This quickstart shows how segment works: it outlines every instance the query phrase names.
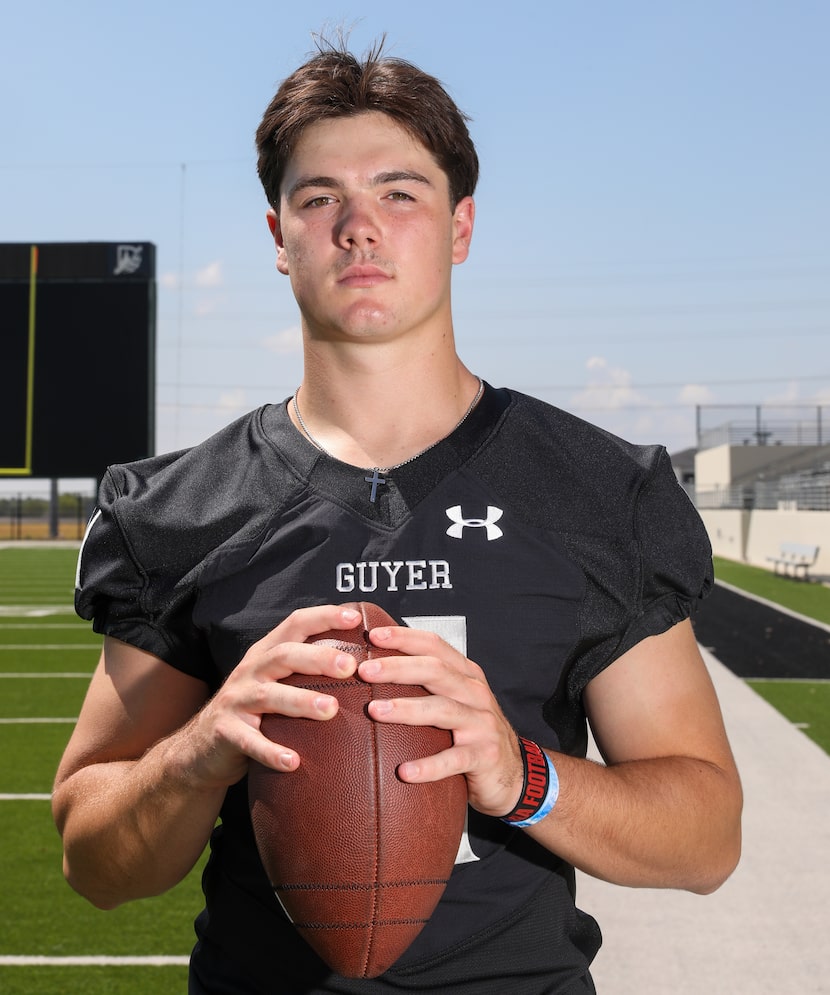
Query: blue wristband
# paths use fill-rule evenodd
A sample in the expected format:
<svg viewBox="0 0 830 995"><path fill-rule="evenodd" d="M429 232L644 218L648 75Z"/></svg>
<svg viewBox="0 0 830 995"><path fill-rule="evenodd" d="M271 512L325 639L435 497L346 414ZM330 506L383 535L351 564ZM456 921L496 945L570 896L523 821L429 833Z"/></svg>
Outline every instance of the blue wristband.
<svg viewBox="0 0 830 995"><path fill-rule="evenodd" d="M559 778L550 757L535 743L523 737L518 738L524 764L524 779L522 791L517 806L501 820L514 827L523 828L534 825L539 822L549 814L555 805L559 795Z"/></svg>

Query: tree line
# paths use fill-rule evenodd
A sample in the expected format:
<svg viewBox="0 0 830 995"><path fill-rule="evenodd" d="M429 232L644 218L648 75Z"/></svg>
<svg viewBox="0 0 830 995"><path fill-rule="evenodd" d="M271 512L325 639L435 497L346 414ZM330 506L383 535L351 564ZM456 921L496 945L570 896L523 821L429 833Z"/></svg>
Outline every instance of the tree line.
<svg viewBox="0 0 830 995"><path fill-rule="evenodd" d="M12 496L0 497L0 517L17 518L47 518L49 514L50 503L48 498L41 498L33 496ZM58 515L62 518L76 518L79 514L86 515L89 506L93 503L93 499L86 495L67 493L58 495Z"/></svg>

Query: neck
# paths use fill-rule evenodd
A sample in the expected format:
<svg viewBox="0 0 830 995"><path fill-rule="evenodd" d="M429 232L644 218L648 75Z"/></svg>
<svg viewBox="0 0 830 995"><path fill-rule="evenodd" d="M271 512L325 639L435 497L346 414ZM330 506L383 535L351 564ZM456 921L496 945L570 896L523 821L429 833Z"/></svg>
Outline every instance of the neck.
<svg viewBox="0 0 830 995"><path fill-rule="evenodd" d="M361 467L389 468L410 460L451 433L468 411L479 391L480 381L457 360L447 370L423 372L412 368L354 371L317 376L312 363L295 398L302 422L298 418L293 404L289 410L295 426L323 451L340 460Z"/></svg>

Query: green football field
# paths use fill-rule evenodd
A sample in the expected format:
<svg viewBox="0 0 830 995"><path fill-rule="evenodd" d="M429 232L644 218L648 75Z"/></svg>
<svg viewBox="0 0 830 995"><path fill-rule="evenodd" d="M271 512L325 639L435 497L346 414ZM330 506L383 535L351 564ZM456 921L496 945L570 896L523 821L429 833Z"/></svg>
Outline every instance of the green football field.
<svg viewBox="0 0 830 995"><path fill-rule="evenodd" d="M49 797L56 767L71 731L99 653L100 639L71 610L77 550L26 545L0 548L0 841L0 877L4 891L0 909L0 991L6 995L66 995L71 992L86 995L169 995L186 992L187 960L193 941L192 920L201 907L200 866L174 890L160 898L133 903L110 912L98 911L72 892L61 875L61 845L51 819ZM825 748L830 751L830 683L776 682L756 689ZM817 600L818 618L825 611L830 594L790 583L781 589L788 598ZM767 576L729 577L732 583L762 583L764 596L775 597Z"/></svg>
<svg viewBox="0 0 830 995"><path fill-rule="evenodd" d="M198 867L179 887L159 898L130 904L109 912L98 911L70 890L61 873L61 845L51 818L49 797L57 764L70 735L100 649L100 638L71 611L77 550L24 547L0 548L0 841L0 880L4 886L0 909L0 991L7 995L67 995L72 992L92 995L163 995L186 992L187 959L194 940L192 920L202 906Z"/></svg>

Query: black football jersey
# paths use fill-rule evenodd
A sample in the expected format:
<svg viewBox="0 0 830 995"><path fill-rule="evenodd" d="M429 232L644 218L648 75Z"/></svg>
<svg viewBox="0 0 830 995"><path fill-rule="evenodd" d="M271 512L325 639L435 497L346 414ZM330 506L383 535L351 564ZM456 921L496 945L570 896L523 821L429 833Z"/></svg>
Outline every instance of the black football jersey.
<svg viewBox="0 0 830 995"><path fill-rule="evenodd" d="M79 559L76 608L96 629L142 648L216 689L254 642L300 606L364 600L375 602L404 624L436 632L482 666L501 707L518 732L551 749L584 757L588 738L581 694L590 680L637 642L686 618L711 586L711 553L703 525L677 481L664 448L634 446L557 409L519 393L487 387L478 406L455 432L413 461L391 471L364 470L335 460L314 447L290 422L285 404L264 406L192 449L109 469ZM194 957L194 978L219 975L229 963L252 976L247 989L238 976L231 991L330 992L440 991L467 980L452 991L529 993L587 991L586 971L600 941L595 922L574 907L573 870L518 830L472 811L456 869L438 908L418 939L386 976L371 982L350 982L328 974L286 921L258 860L248 814L246 784L229 789L205 878L207 907L197 923L201 942ZM283 987L270 987L277 962ZM532 948L522 952L520 937L534 937ZM193 992L224 990L194 983Z"/></svg>

